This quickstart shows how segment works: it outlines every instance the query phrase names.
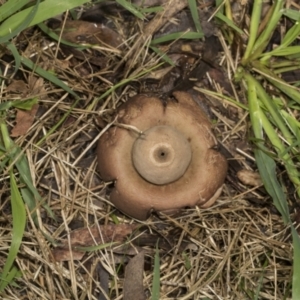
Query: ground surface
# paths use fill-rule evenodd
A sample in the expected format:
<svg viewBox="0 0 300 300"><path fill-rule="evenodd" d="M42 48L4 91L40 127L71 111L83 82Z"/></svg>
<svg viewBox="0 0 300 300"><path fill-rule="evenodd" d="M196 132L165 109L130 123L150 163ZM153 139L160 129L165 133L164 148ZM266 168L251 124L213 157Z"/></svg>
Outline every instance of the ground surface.
<svg viewBox="0 0 300 300"><path fill-rule="evenodd" d="M41 230L29 219L24 239L16 263L23 273L15 286L9 286L2 297L6 299L132 299L129 292L124 296L124 290L132 290L140 282L142 288L136 290L135 299L150 299L154 276L154 255L157 246L160 259L160 299L287 299L290 295L290 284L292 276L292 260L291 237L259 180L250 142L251 130L247 111L223 99L217 99L196 91L194 87L222 92L246 105L245 95L242 88L233 83L229 50L234 58L237 50L228 47L220 24L213 19L208 22L215 9L210 1L198 1L206 39L181 40L167 44L155 44L178 64L172 69L166 64L157 68L161 57L147 46L150 40L174 31L184 32L192 26L193 22L182 0L168 6L167 15L155 14L142 21L115 4L97 6L83 13L80 21L67 21L53 20L47 24L59 34L64 27L61 38L73 43L94 44L93 48L82 51L54 42L37 27L31 28L20 35L16 42L23 56L30 58L45 70L52 72L69 86L81 98L76 104L74 97L23 67L2 89L2 100L38 98L38 102L29 113L18 110L12 111L7 121L14 139L28 157L34 184L54 214L54 221L41 205L37 211ZM207 209L191 208L176 217L161 217L155 214L143 223L122 214L109 203L109 188L97 174L96 145L100 135L107 129L106 125L113 121L113 110L133 95L144 92L163 95L162 105L166 105L174 90L194 91L199 97L214 125L214 130L221 148L229 163L229 169L222 194L214 206ZM9 246L11 215L7 177L0 182L0 206L2 211L0 231L1 241L0 263L4 260ZM242 1L236 8L237 24L243 25L242 19L247 23L250 6ZM80 252L74 246L91 246L112 241L120 242L103 250ZM92 23L86 22L97 22L106 26L93 32ZM133 270L126 269L128 261L134 257ZM7 53L1 60L11 60ZM51 132L52 128L61 121L61 125ZM69 253L70 247L77 251Z"/></svg>

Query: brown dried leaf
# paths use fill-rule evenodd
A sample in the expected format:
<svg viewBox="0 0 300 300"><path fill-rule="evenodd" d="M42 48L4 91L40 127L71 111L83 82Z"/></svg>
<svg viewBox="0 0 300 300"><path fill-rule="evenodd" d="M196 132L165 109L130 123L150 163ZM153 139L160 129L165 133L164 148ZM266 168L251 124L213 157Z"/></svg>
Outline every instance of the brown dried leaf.
<svg viewBox="0 0 300 300"><path fill-rule="evenodd" d="M95 243L99 245L112 242L123 242L129 234L130 234L140 225L134 224L120 224L116 225L103 225L99 226L100 232L97 226L90 228L82 228L75 230L70 234L71 244L72 248L78 246L87 247L96 245ZM54 249L51 253L56 261L67 261L73 259L79 260L84 256L84 252L72 249L72 258L70 251L67 239L63 243L62 247Z"/></svg>
<svg viewBox="0 0 300 300"><path fill-rule="evenodd" d="M125 269L125 276L123 290L124 295L123 298L125 300L133 300L131 299L140 300L145 300L146 296L144 291L143 282L144 260L144 252L142 251L130 260Z"/></svg>
<svg viewBox="0 0 300 300"><path fill-rule="evenodd" d="M71 259L76 260L81 260L85 253L81 251L78 251L72 250L72 254L71 251L69 249L65 248L56 248L52 251L52 255L55 261L70 261Z"/></svg>
<svg viewBox="0 0 300 300"><path fill-rule="evenodd" d="M6 92L21 93L19 94L26 95L28 92L28 87L26 83L22 80L12 80L11 84L6 88Z"/></svg>
<svg viewBox="0 0 300 300"><path fill-rule="evenodd" d="M34 105L33 105L32 109L28 111L22 110L17 109L16 122L16 124L14 128L12 129L11 134L12 137L16 137L20 136L25 135L29 128L30 128L34 121L35 116L39 106L36 104Z"/></svg>
<svg viewBox="0 0 300 300"><path fill-rule="evenodd" d="M32 75L30 75L28 79L28 84L30 92L31 95L35 95L43 93L47 92L44 86L44 79L41 77L36 77Z"/></svg>
<svg viewBox="0 0 300 300"><path fill-rule="evenodd" d="M72 245L89 247L88 246L95 245L95 241L98 244L102 243L117 242L123 242L127 236L133 232L138 226L137 224L120 224L116 225L103 225L99 226L100 232L97 226L90 228L81 228L71 232L70 237Z"/></svg>

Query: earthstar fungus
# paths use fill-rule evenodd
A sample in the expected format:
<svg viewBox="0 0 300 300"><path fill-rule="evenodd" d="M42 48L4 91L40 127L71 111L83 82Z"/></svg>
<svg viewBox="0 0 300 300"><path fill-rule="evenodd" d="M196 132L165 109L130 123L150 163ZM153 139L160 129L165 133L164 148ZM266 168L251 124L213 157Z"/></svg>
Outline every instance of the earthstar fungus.
<svg viewBox="0 0 300 300"><path fill-rule="evenodd" d="M152 211L159 211L170 214L177 212L186 207L198 206L204 208L211 206L220 195L227 171L227 161L217 149L217 141L211 130L211 122L189 93L177 91L173 95L177 101L170 101L166 107L162 106L162 102L159 98L142 95L137 95L120 106L116 111L118 123L130 126L113 126L102 135L99 141L97 150L99 171L103 181L114 181L114 187L110 195L110 200L118 209L131 216L138 219L146 219ZM140 134L135 130L129 130L133 127L137 128Z"/></svg>

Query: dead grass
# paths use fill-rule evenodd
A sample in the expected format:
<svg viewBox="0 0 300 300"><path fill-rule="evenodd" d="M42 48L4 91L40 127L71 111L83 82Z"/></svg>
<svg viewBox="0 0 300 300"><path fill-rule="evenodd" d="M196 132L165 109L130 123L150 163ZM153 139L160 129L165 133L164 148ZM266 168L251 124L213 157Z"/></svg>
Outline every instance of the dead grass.
<svg viewBox="0 0 300 300"><path fill-rule="evenodd" d="M64 123L41 143L39 142L70 108L74 101L73 97L45 81L40 81L36 90L29 85L38 78L26 69L21 69L18 75L29 87L25 94L2 87L2 101L39 96L39 106L35 121L25 135L16 138L16 143L21 147L28 158L34 183L44 200L54 213L56 220L51 219L42 207L37 208L40 229L29 219L22 246L16 262L22 273L15 285L7 288L1 299L106 299L100 297L102 275L100 265L109 273L109 285L110 299L123 299L122 289L124 277L124 264L129 257L124 249L113 248L87 253L81 261L55 262L52 255L53 248L69 237L70 230L97 224L112 224L114 216L121 223L140 223L121 214L107 201L106 186L97 175L95 151L98 138L106 129L100 116L105 116L105 121L112 122L111 113L119 104L140 91L143 81L136 80L116 90L100 101L94 101L123 78L127 78L157 65L158 59L141 45L146 44L153 32L148 28L148 36L142 36L140 21L135 20L132 27L137 33L124 42L125 51L124 62L111 50L98 50L108 59L105 68L96 68L90 65L88 60L79 60L70 55L66 57L56 45L44 48L51 42L37 30L25 32L19 39L20 47L25 38L25 48L22 52L25 57L30 57L46 70L52 71L81 97L79 104L72 111ZM290 294L292 252L290 233L261 186L248 187L238 180L234 166L255 171L251 147L248 142L249 122L246 112L231 105L211 98L214 113L215 131L219 139L233 157L223 194L214 207L204 210L190 209L177 218L153 216L143 224L140 234L151 234L167 241L169 249L160 249L161 299L286 299ZM0 266L5 260L11 237L11 221L9 183L8 177L3 175L0 182L0 208L2 212L0 219ZM144 274L144 286L149 296L153 280L153 260L156 241L143 246L147 254ZM6 122L13 128L16 111L10 111ZM245 103L244 91L233 91L241 103ZM230 55L225 55L226 66L234 66L234 61L229 60ZM117 19L121 34L128 35ZM124 63L124 67L118 69L119 75L113 72ZM233 69L228 68L230 76ZM48 240L42 232L48 234ZM58 244L51 244L50 239Z"/></svg>

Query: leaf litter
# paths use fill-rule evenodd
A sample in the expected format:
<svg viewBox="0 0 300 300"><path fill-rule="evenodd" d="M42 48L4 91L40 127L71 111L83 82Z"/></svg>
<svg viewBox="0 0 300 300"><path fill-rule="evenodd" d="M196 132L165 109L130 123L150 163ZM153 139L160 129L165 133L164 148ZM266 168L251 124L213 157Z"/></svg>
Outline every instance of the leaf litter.
<svg viewBox="0 0 300 300"><path fill-rule="evenodd" d="M41 145L37 146L38 142L62 117L74 102L74 98L47 81L38 83L44 90L34 90L35 83L30 83L27 68L23 67L17 72L14 80L22 80L16 87L6 88L3 100L11 101L21 90L20 86L31 86L31 96L39 96L39 122L28 124L19 121L27 130L20 135L19 146L28 151L33 180L44 200L51 208L56 217L56 221L50 218L42 207L37 208L42 234L30 222L16 263L23 273L16 287L8 287L3 296L9 299L19 298L46 299L130 299L132 287L138 288L137 294L143 299L149 298L154 280L153 276L154 260L157 245L160 258L160 299L250 299L257 288L257 283L263 278L259 295L260 299L284 299L290 292L292 252L290 230L284 226L280 216L259 181L237 179L238 172L246 170L255 175L257 170L253 158L253 148L248 144L249 121L247 112L235 105L203 93L197 93L195 97L199 104L205 106L215 125L215 130L222 151L229 160L229 171L223 193L215 206L206 210L188 209L179 216L173 217L153 215L146 223L138 222L121 214L108 201L110 183L103 183L97 173L95 157L95 142L99 136L99 122L106 126L111 120L113 110L130 96L146 91L171 94L173 90L180 88L192 90L194 86L200 89L217 91L233 98L238 102L246 104L244 94L233 85L231 75L227 67L233 63L224 53L222 30L217 23L206 18L202 27L207 28L205 40L180 41L158 44L159 50L168 54L176 66L165 65L164 73L159 69L114 91L105 98L94 102L97 98L122 79L127 78L156 65L160 57L146 47L153 35L162 36L169 25L168 33L183 16L179 14L188 6L186 1L157 1L157 5L165 4L167 11L147 15L146 21L139 20L117 4L104 2L83 13L81 21L63 24L59 19L60 28L73 28L79 25L81 37L64 38L83 47L90 41L88 17L119 34L123 44L112 42L114 49L100 45L83 50L62 43L44 48L53 41L35 27L28 30L17 38L18 42L27 44L23 55L29 57L38 50L39 55L33 56L36 64L54 73L77 93L81 95L81 99L64 124L48 136ZM1 178L0 191L2 248L6 250L10 236L10 225L11 211L8 200L10 196L5 177ZM199 0L201 11L210 17L215 13L212 3ZM247 1L236 7L240 19L242 12L247 13ZM87 151L78 164L74 165L75 160L83 151ZM287 192L293 200L292 186ZM299 224L299 213L296 209L296 220ZM5 260L4 251L0 256L1 261ZM187 19L187 27L194 23ZM247 18L240 20L240 27ZM103 244L104 248L92 248ZM7 59L2 56L1 64ZM50 242L47 235L55 241Z"/></svg>

